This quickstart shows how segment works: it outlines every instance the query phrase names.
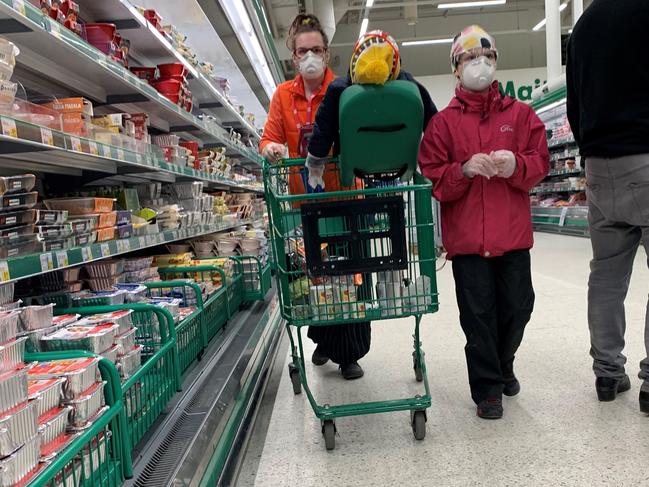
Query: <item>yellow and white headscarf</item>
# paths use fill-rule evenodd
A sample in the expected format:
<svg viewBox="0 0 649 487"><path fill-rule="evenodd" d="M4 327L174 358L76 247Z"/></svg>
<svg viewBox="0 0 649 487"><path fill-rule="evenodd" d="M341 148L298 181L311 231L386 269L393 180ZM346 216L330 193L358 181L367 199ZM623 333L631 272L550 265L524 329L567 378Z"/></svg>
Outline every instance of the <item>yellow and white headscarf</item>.
<svg viewBox="0 0 649 487"><path fill-rule="evenodd" d="M350 75L353 84L383 84L387 81L397 79L400 71L400 59L399 50L396 41L387 33L379 30L375 30L366 33L358 39L354 47L350 63Z"/></svg>
<svg viewBox="0 0 649 487"><path fill-rule="evenodd" d="M494 38L479 25L471 25L462 30L455 38L452 45L450 57L453 70L457 69L457 67L460 56L474 49L482 48L492 50L498 57L498 53Z"/></svg>

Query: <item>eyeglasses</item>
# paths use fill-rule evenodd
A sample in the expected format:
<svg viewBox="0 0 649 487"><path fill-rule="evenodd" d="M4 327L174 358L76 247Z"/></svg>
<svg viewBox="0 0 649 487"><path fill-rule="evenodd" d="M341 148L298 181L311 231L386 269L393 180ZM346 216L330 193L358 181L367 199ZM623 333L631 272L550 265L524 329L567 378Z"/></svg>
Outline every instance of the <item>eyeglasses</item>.
<svg viewBox="0 0 649 487"><path fill-rule="evenodd" d="M476 49L464 54L460 57L459 64L463 64L477 59L482 56L486 57L489 61L494 62L496 61L497 57L496 53L492 50L488 49Z"/></svg>
<svg viewBox="0 0 649 487"><path fill-rule="evenodd" d="M324 56L324 55L328 49L322 46L315 46L313 47L305 48L301 47L294 50L294 54L299 58L304 57L310 50L314 54L318 56Z"/></svg>

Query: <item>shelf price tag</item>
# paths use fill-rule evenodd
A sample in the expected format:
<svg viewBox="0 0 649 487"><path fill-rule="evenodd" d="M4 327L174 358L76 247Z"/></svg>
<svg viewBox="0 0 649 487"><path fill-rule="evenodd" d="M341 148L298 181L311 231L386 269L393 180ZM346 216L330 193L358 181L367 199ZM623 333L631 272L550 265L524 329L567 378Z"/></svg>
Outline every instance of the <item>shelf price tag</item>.
<svg viewBox="0 0 649 487"><path fill-rule="evenodd" d="M568 207L563 207L561 213L559 224L560 227L563 227L565 223L566 217L567 217Z"/></svg>
<svg viewBox="0 0 649 487"><path fill-rule="evenodd" d="M124 151L120 148L118 148L117 151L117 159L123 161L125 160L125 156Z"/></svg>
<svg viewBox="0 0 649 487"><path fill-rule="evenodd" d="M122 251L124 252L128 252L131 250L130 241L129 239L125 239L121 241L122 243Z"/></svg>
<svg viewBox="0 0 649 487"><path fill-rule="evenodd" d="M142 164L143 162L143 158L141 154L137 153L136 154L136 161L138 164Z"/></svg>
<svg viewBox="0 0 649 487"><path fill-rule="evenodd" d="M89 261L94 259L91 247L84 247L80 250L82 250L82 258L84 262Z"/></svg>
<svg viewBox="0 0 649 487"><path fill-rule="evenodd" d="M56 253L57 267L65 267L69 266L69 260L67 251L58 251Z"/></svg>
<svg viewBox="0 0 649 487"><path fill-rule="evenodd" d="M51 130L44 127L43 126L40 130L41 134L41 139L42 143L46 145L53 146L54 142L53 135Z"/></svg>
<svg viewBox="0 0 649 487"><path fill-rule="evenodd" d="M97 143L93 141L89 141L89 150L91 155L97 156L99 155L99 151Z"/></svg>
<svg viewBox="0 0 649 487"><path fill-rule="evenodd" d="M102 152L103 156L107 158L111 158L112 156L110 147L106 145L102 145Z"/></svg>
<svg viewBox="0 0 649 487"><path fill-rule="evenodd" d="M23 16L26 16L26 11L25 7L24 0L12 0L12 4L13 8Z"/></svg>
<svg viewBox="0 0 649 487"><path fill-rule="evenodd" d="M2 128L2 133L6 136L17 138L17 131L16 122L12 119L7 118L3 117L0 117Z"/></svg>
<svg viewBox="0 0 649 487"><path fill-rule="evenodd" d="M140 248L145 247L146 245L146 239L144 236L140 236L139 238L138 236L138 244Z"/></svg>
<svg viewBox="0 0 649 487"><path fill-rule="evenodd" d="M61 33L57 21L50 19L49 21L50 31L53 36L60 39Z"/></svg>
<svg viewBox="0 0 649 487"><path fill-rule="evenodd" d="M111 254L110 247L108 243L102 243L100 247L101 249L101 253L102 257L109 257Z"/></svg>
<svg viewBox="0 0 649 487"><path fill-rule="evenodd" d="M1 261L0 264L0 282L5 282L10 280L10 276L8 264L6 261Z"/></svg>
<svg viewBox="0 0 649 487"><path fill-rule="evenodd" d="M70 138L72 150L78 152L82 152L82 148L81 141L78 137L72 137Z"/></svg>
<svg viewBox="0 0 649 487"><path fill-rule="evenodd" d="M48 254L41 254L40 257L41 268L42 272L46 272L50 271L54 269L53 258L51 253L46 253Z"/></svg>

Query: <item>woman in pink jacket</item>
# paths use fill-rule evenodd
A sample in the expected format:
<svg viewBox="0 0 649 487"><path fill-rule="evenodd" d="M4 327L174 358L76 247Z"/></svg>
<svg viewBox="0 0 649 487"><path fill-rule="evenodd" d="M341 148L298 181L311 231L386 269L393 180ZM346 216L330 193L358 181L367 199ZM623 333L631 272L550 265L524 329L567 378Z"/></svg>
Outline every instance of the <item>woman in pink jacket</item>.
<svg viewBox="0 0 649 487"><path fill-rule="evenodd" d="M472 398L477 405L477 415L486 419L502 418L502 394L513 396L519 392L520 386L513 369L514 356L522 340L524 329L531 316L534 302L529 251L533 244L529 190L544 178L549 169L549 158L544 125L529 106L501 94L494 78L498 54L492 37L479 26L469 26L455 38L451 53L453 72L458 81L455 96L448 107L435 116L428 125L420 148L419 161L422 173L433 181L433 196L441 202L443 243L452 262L461 324L467 340L465 351Z"/></svg>

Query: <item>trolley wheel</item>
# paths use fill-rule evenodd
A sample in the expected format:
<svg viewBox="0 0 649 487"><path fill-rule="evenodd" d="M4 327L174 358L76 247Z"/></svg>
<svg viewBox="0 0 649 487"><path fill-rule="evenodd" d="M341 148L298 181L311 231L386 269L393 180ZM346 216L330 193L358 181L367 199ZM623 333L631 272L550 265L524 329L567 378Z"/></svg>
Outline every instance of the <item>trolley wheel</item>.
<svg viewBox="0 0 649 487"><path fill-rule="evenodd" d="M324 420L322 427L322 433L324 437L325 441L326 450L331 450L335 449L335 435L336 431L335 422L332 420Z"/></svg>
<svg viewBox="0 0 649 487"><path fill-rule="evenodd" d="M289 375L292 385L294 394L296 395L301 394L302 388L299 369L293 364L291 362L289 365Z"/></svg>
<svg viewBox="0 0 649 487"><path fill-rule="evenodd" d="M419 410L411 413L411 423L414 436L416 440L424 440L426 433L426 414L424 410Z"/></svg>
<svg viewBox="0 0 649 487"><path fill-rule="evenodd" d="M417 382L422 382L423 380L423 370L419 363L418 362L416 356L416 352L413 352L413 367L415 375L415 377Z"/></svg>

